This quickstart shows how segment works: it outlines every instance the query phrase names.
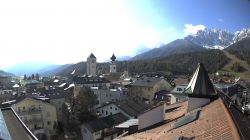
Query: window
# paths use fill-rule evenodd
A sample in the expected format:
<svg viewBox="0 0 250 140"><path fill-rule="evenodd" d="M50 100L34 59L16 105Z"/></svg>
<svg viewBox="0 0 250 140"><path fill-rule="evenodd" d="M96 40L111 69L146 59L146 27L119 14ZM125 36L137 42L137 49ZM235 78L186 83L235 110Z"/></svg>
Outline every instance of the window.
<svg viewBox="0 0 250 140"><path fill-rule="evenodd" d="M109 108L112 109L112 107Z"/></svg>
<svg viewBox="0 0 250 140"><path fill-rule="evenodd" d="M182 88L177 88L177 91L182 91Z"/></svg>
<svg viewBox="0 0 250 140"><path fill-rule="evenodd" d="M112 115L112 112L110 112L110 115Z"/></svg>
<svg viewBox="0 0 250 140"><path fill-rule="evenodd" d="M84 133L87 133L87 129L85 127L83 130Z"/></svg>
<svg viewBox="0 0 250 140"><path fill-rule="evenodd" d="M96 131L98 132L95 132L95 135L100 135L100 131Z"/></svg>
<svg viewBox="0 0 250 140"><path fill-rule="evenodd" d="M46 115L46 117L50 117L50 112L47 112Z"/></svg>
<svg viewBox="0 0 250 140"><path fill-rule="evenodd" d="M25 111L25 106L23 106L23 111Z"/></svg>
<svg viewBox="0 0 250 140"><path fill-rule="evenodd" d="M117 110L117 108L114 109Z"/></svg>
<svg viewBox="0 0 250 140"><path fill-rule="evenodd" d="M104 110L102 110L102 113L104 113Z"/></svg>
<svg viewBox="0 0 250 140"><path fill-rule="evenodd" d="M106 115L108 115L108 111L106 111Z"/></svg>
<svg viewBox="0 0 250 140"><path fill-rule="evenodd" d="M50 121L49 122L48 120L47 125L50 125Z"/></svg>

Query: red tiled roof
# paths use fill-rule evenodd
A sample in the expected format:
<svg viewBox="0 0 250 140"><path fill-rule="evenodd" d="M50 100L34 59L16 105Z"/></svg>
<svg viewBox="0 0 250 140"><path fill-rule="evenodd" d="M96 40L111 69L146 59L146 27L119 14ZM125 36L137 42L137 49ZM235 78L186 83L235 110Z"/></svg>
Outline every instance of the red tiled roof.
<svg viewBox="0 0 250 140"><path fill-rule="evenodd" d="M218 99L201 108L199 108L193 111L201 110L200 113L199 118L196 120L180 127L175 129L172 129L175 122L176 121L172 121L156 128L142 132L131 135L124 137L120 138L126 140L134 140L138 139L143 140L143 139L152 140L166 140L166 139L170 140L175 139L179 136L196 139L199 140L211 140L209 139L218 140L232 140L230 139L236 140L240 139L240 138L234 123L226 108L223 103L221 99ZM179 109L179 111L175 110L172 113L173 115L175 111L176 116L174 116L170 114L168 116L166 113L166 118L169 118L174 119L174 117L180 117L180 115L183 115ZM186 110L185 103L180 109ZM190 112L185 115L192 113Z"/></svg>

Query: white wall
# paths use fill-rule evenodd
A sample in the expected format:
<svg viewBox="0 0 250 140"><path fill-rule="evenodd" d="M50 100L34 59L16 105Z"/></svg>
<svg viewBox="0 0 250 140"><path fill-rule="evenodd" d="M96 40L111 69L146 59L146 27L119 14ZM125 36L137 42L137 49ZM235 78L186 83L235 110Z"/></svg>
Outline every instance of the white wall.
<svg viewBox="0 0 250 140"><path fill-rule="evenodd" d="M183 93L187 86L188 85L178 85L170 92L173 93L179 93L179 94Z"/></svg>
<svg viewBox="0 0 250 140"><path fill-rule="evenodd" d="M82 125L81 128L82 139L85 140L94 140L93 134L89 131L87 127L84 126L86 125Z"/></svg>
<svg viewBox="0 0 250 140"><path fill-rule="evenodd" d="M164 104L163 104L155 108L153 108L153 109L138 116L138 122L139 120L138 125L139 123L138 127L138 131L139 130L146 128L163 121L165 118L165 113Z"/></svg>
<svg viewBox="0 0 250 140"><path fill-rule="evenodd" d="M115 62L111 62L110 67L110 73L116 73L116 63Z"/></svg>
<svg viewBox="0 0 250 140"><path fill-rule="evenodd" d="M110 91L108 88L107 90L101 89L93 89L94 94L97 96L97 101L98 99L99 103L96 107L101 107L102 104L109 102L114 102L126 99L127 97L127 95L122 93L124 92L122 91L118 91L120 90L114 91Z"/></svg>
<svg viewBox="0 0 250 140"><path fill-rule="evenodd" d="M195 109L203 106L209 103L210 101L210 99L204 98L197 98L189 97L188 102L188 107L187 112L191 111Z"/></svg>
<svg viewBox="0 0 250 140"><path fill-rule="evenodd" d="M119 108L119 107L112 103L113 104L106 105L102 107L96 109L96 111L100 112L98 113L103 113L98 117L100 118L108 116L112 114L122 113L123 115L129 118L134 118L134 116L130 116L125 112ZM111 106L112 108L112 109L110 108ZM106 113L107 110L107 115Z"/></svg>
<svg viewBox="0 0 250 140"><path fill-rule="evenodd" d="M99 115L100 118L115 114L120 113L121 112L119 108L115 105L114 104L110 104L105 106L104 106L100 108L96 109L99 113L101 113L100 117Z"/></svg>

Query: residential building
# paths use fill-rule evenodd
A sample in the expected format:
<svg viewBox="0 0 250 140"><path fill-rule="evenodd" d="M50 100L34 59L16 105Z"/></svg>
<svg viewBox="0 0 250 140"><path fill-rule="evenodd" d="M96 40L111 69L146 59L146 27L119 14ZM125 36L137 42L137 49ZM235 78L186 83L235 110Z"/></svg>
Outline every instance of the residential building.
<svg viewBox="0 0 250 140"><path fill-rule="evenodd" d="M85 123L81 125L81 129L82 139L85 140L99 140L97 139L111 140L115 138L122 133L117 128L113 127L129 119L121 113L116 113L118 114L111 115L107 117L102 118L89 122Z"/></svg>
<svg viewBox="0 0 250 140"><path fill-rule="evenodd" d="M12 108L2 108L4 109L0 109L0 129L1 127L0 134L0 139L5 140L38 140L36 137L28 128L22 121L20 118Z"/></svg>
<svg viewBox="0 0 250 140"><path fill-rule="evenodd" d="M171 93L176 94L180 94L184 93L185 90L187 86L186 84L182 85L179 85L175 86L171 92Z"/></svg>
<svg viewBox="0 0 250 140"><path fill-rule="evenodd" d="M136 100L140 100L145 102L148 103L152 104L153 103L154 95L157 92L161 90L165 90L169 91L172 90L172 86L164 79L163 78L147 77L141 77L143 78L139 78L134 82L132 83L127 86L129 91L129 92L128 96Z"/></svg>
<svg viewBox="0 0 250 140"><path fill-rule="evenodd" d="M129 100L120 101L113 103L109 103L103 106L96 109L96 110L99 115L99 117L105 117L113 114L120 113L121 113L129 118L137 118L139 114L143 113L144 111L149 110L153 107L152 106L143 102L133 101L135 100L127 99Z"/></svg>
<svg viewBox="0 0 250 140"><path fill-rule="evenodd" d="M26 88L31 89L39 89L44 88L44 83L36 80L31 80L29 81L25 84L25 86Z"/></svg>
<svg viewBox="0 0 250 140"><path fill-rule="evenodd" d="M89 57L87 59L87 70L86 71L87 75L96 76L97 75L96 70L96 57L91 53Z"/></svg>
<svg viewBox="0 0 250 140"><path fill-rule="evenodd" d="M78 87L84 87L82 86L91 87L98 87L100 89L109 89L110 87L110 83L112 83L108 80L104 78L96 77L91 77L85 76L79 77L81 76L75 76L73 79L74 84Z"/></svg>
<svg viewBox="0 0 250 140"><path fill-rule="evenodd" d="M12 108L16 111L18 115L21 119L27 126L38 138L43 136L44 134L48 137L52 136L56 134L55 128L57 124L56 108L54 105L47 103L44 102L40 100L32 98L26 98L12 105Z"/></svg>
<svg viewBox="0 0 250 140"><path fill-rule="evenodd" d="M127 99L127 92L124 91L120 89L102 89L92 88L92 90L97 97L98 103L99 104L95 106L97 107L101 107L101 106L110 102L114 102L121 101Z"/></svg>
<svg viewBox="0 0 250 140"><path fill-rule="evenodd" d="M59 92L55 91L57 92L49 93L45 96L48 98L49 98L49 103L55 106L56 108L57 120L61 122L63 117L62 107L65 102L65 98L66 98L67 91L57 91Z"/></svg>
<svg viewBox="0 0 250 140"><path fill-rule="evenodd" d="M191 139L195 140L206 139L213 139L217 140L226 139L231 140L248 139L250 135L249 133L250 129L250 122L248 117L243 114L226 94L216 89L215 89L208 76L207 72L202 64L199 65L187 87L186 93L187 93L189 97L188 101L175 104L171 105L166 112L168 123L162 124L156 127L142 132L127 136L123 137L119 137L119 139L126 140L147 139L156 140L165 140L166 138L171 140L176 139Z"/></svg>
<svg viewBox="0 0 250 140"><path fill-rule="evenodd" d="M174 90L175 92L177 88L175 88L171 91L162 90L155 93L154 100L156 103L159 102L164 101L167 105L176 103L177 102L181 102L188 99L188 96L186 94L173 92ZM182 92L184 91L182 88ZM179 92L178 90L177 92Z"/></svg>
<svg viewBox="0 0 250 140"><path fill-rule="evenodd" d="M0 89L0 103L8 101L12 98L13 91L10 89Z"/></svg>

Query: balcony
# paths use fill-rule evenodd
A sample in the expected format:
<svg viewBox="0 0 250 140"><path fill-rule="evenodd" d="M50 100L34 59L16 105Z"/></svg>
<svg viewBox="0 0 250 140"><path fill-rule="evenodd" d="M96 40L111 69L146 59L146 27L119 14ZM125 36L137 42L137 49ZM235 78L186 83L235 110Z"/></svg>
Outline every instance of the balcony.
<svg viewBox="0 0 250 140"><path fill-rule="evenodd" d="M41 118L32 118L34 119L27 120L23 120L24 123L27 124L41 123L43 123L43 119Z"/></svg>
<svg viewBox="0 0 250 140"><path fill-rule="evenodd" d="M42 128L38 129L34 129L33 132L34 135L43 134L45 134L45 130Z"/></svg>
<svg viewBox="0 0 250 140"><path fill-rule="evenodd" d="M19 111L16 112L20 115L24 115L35 114L41 114L42 112L42 110L40 109L33 109L35 108L31 109L30 107L30 109Z"/></svg>

